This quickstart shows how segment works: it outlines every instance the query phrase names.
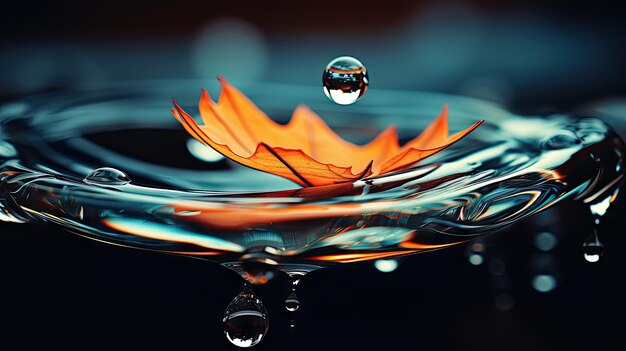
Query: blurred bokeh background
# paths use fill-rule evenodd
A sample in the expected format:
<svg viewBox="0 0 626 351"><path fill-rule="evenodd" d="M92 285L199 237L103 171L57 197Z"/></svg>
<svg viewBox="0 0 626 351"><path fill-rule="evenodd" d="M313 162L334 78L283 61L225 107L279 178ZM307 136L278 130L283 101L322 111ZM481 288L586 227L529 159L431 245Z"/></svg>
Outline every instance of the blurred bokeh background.
<svg viewBox="0 0 626 351"><path fill-rule="evenodd" d="M603 2L474 0L470 1L405 1L385 3L370 1L336 3L280 1L182 1L67 1L33 4L22 2L3 3L3 19L0 23L0 96L11 96L64 87L97 87L112 81L141 79L198 78L212 80L218 73L233 81L261 81L308 85L320 85L322 68L334 57L346 54L359 58L368 66L372 88L417 89L476 96L521 107L568 107L588 100L622 95L626 90L626 47L623 43L626 30L622 7Z"/></svg>
<svg viewBox="0 0 626 351"><path fill-rule="evenodd" d="M469 1L346 2L139 0L135 1L71 1L36 3L14 1L3 5L0 26L0 103L36 93L67 89L97 88L116 81L190 78L212 81L218 73L231 80L320 86L323 67L336 56L351 55L360 59L369 69L371 95L378 89L424 90L472 96L494 101L521 113L582 111L603 114L621 129L626 115L626 17L621 6L606 2L473 0ZM281 276L257 291L271 312L270 333L258 350L370 348L460 350L486 350L623 349L624 288L619 281L625 261L618 249L623 246L625 200L622 195L609 211L599 230L608 252L596 265L584 261L579 247L593 227L587 208L573 206L551 210L471 249L463 247L403 259L396 263L358 263L315 272L302 281L299 294L303 304L292 329L282 302L289 291L288 280ZM44 339L52 347L123 350L198 349L231 349L220 328L222 310L241 288L240 278L219 266L184 258L124 249L93 242L50 227L1 224L0 272L4 280L0 301L5 328L0 329L0 344L16 340L28 345Z"/></svg>

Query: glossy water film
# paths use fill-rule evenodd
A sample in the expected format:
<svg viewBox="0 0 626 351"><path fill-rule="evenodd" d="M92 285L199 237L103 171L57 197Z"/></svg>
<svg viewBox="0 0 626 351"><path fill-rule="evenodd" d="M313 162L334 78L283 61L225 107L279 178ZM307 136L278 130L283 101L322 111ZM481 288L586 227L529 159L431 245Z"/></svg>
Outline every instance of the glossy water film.
<svg viewBox="0 0 626 351"><path fill-rule="evenodd" d="M183 96L198 85L167 83L162 91L157 85L127 86L107 91L37 97L20 103L21 109L4 109L0 119L0 220L19 223L44 220L89 238L117 245L210 260L237 272L247 284L226 308L223 319L225 336L234 346L251 347L262 341L269 329L267 310L248 284L264 285L283 271L291 278L291 290L284 300L285 313L292 317L302 308L295 289L306 273L333 264L371 260L380 272L392 273L399 265L395 257L441 249L465 243L468 263L485 267L496 277L507 271L503 262L491 258L485 237L564 201L578 201L587 206L594 230L583 243L583 257L590 262L597 262L605 251L596 231L623 183L624 143L608 125L596 118L579 118L563 115L541 116L516 116L490 104L470 99L430 94L378 93L362 103L364 108L356 112L338 108L331 111L330 125L348 140L361 145L390 124L397 124L401 139L407 140L424 128L422 116L432 116L447 102L450 106L451 131L458 130L470 120L483 117L487 122L461 141L404 170L382 174L348 183L302 188L284 179L235 164L190 138L170 116L168 101L172 94ZM315 96L316 89L295 94L293 89L266 86L250 95L271 111L281 111L288 102L300 103L301 96ZM352 103L366 91L367 77L364 66L361 75L337 81L336 88L347 87L346 100L335 99L328 88L329 97L339 103ZM535 290L544 294L558 287L559 279L555 272L537 270L529 281ZM536 236L533 243L540 252L552 251L559 241L552 233L544 232ZM504 312L514 305L512 297L502 292L495 300L496 307ZM337 69L360 69L360 62L354 66L341 66ZM295 319L289 318L289 328L296 327Z"/></svg>
<svg viewBox="0 0 626 351"><path fill-rule="evenodd" d="M494 232L563 201L578 200L586 204L597 218L606 212L621 185L623 142L603 121L592 118L576 119L561 115L541 117L517 117L491 106L429 95L431 110L437 111L443 98L468 118L489 117L488 121L464 140L408 169L344 184L320 187L300 188L285 180L220 160L214 169L195 170L154 163L130 157L137 150L134 138L129 153L105 147L104 136L112 135L116 145L121 142L117 133L141 131L150 138L156 127L181 136L185 135L164 110L146 108L145 94L137 102L127 97L121 101L106 95L102 97L113 109L81 119L84 110L97 111L98 100L79 101L60 108L58 101L37 100L28 119L21 116L3 116L3 142L16 152L1 160L2 220L21 222L40 220L55 223L98 240L127 246L192 256L221 263L237 271L254 285L271 280L270 270L250 270L248 263L258 263L293 274L304 273L329 264L382 259L439 249ZM364 114L336 116L331 122L344 128L339 130L349 138L363 133L353 122ZM408 135L414 134L416 107L411 107L395 120ZM381 120L380 127L371 128L372 136L390 123L386 112L366 116L371 123ZM482 264L482 252L477 245L467 258L474 264ZM155 134L153 143L163 144L161 134ZM191 161L207 164L190 153ZM180 149L187 152L185 136ZM159 111L163 112L162 119L153 117ZM137 118L128 122L129 112ZM168 100L157 94L156 101ZM24 134L25 122L31 132ZM428 102L418 101L422 109Z"/></svg>
<svg viewBox="0 0 626 351"><path fill-rule="evenodd" d="M488 235L564 201L581 201L598 222L616 197L623 178L623 142L608 125L596 118L576 118L564 115L540 116L515 116L492 105L475 100L428 94L403 95L395 93L363 101L364 111L334 111L329 124L354 143L364 143L390 124L397 124L401 139L415 135L425 126L417 116L433 116L445 102L450 105L451 131L458 130L479 116L487 122L458 143L405 170L363 179L352 183L302 188L284 179L245 168L222 158L201 159L196 145L188 147L189 137L169 114L168 98L177 92L194 91L195 86L169 84L164 91L149 86L87 94L32 98L20 112L1 115L3 149L11 151L0 155L0 219L13 222L48 221L97 240L125 246L196 257L217 262L236 271L252 284L264 284L272 278L273 270L283 270L294 277L330 264L385 259L444 248ZM275 91L268 89L250 95L270 110L286 105L291 91L284 91L284 102L274 99ZM470 263L484 264L484 250L474 241L466 255ZM601 247L593 237L585 246L592 260L600 257ZM294 107L302 96L315 96L315 89L293 95ZM388 261L379 261L379 269L391 271ZM138 156L138 145L152 145ZM380 109L386 103L394 109ZM171 158L162 156L177 151Z"/></svg>

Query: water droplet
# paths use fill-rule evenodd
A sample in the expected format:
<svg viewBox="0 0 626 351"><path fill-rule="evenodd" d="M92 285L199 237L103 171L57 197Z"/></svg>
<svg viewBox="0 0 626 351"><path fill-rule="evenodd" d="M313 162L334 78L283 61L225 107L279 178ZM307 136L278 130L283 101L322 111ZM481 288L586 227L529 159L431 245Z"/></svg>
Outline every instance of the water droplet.
<svg viewBox="0 0 626 351"><path fill-rule="evenodd" d="M329 63L323 73L323 89L326 96L334 102L341 105L348 105L354 103L363 96L369 84L367 71L364 65L360 61L353 57L347 56L342 56L336 58Z"/></svg>
<svg viewBox="0 0 626 351"><path fill-rule="evenodd" d="M291 320L289 325L290 325L291 328L294 328L296 326L295 321L296 320Z"/></svg>
<svg viewBox="0 0 626 351"><path fill-rule="evenodd" d="M257 297L250 286L246 285L239 295L233 299L227 307L223 318L224 330L227 339L234 345L240 347L251 347L261 342L267 333L269 326L268 314L267 310L261 301Z"/></svg>
<svg viewBox="0 0 626 351"><path fill-rule="evenodd" d="M295 291L298 284L299 284L300 280L299 278L292 278L292 290Z"/></svg>
<svg viewBox="0 0 626 351"><path fill-rule="evenodd" d="M295 292L292 292L287 298L285 301L285 307L288 311L293 312L294 312L299 309L300 305L300 302Z"/></svg>
<svg viewBox="0 0 626 351"><path fill-rule="evenodd" d="M604 252L604 245L600 242L596 231L594 231L585 241L582 248L584 257L588 262L594 263L599 261Z"/></svg>
<svg viewBox="0 0 626 351"><path fill-rule="evenodd" d="M106 185L125 185L130 183L131 179L123 172L114 168L106 167L102 167L104 168L99 168L92 171L85 177L84 182L88 183Z"/></svg>

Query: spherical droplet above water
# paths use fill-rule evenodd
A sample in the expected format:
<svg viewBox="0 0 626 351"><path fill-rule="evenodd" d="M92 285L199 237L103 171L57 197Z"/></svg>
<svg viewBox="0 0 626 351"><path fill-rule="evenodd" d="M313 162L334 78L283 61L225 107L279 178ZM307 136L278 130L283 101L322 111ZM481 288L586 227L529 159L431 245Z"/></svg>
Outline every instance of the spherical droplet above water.
<svg viewBox="0 0 626 351"><path fill-rule="evenodd" d="M285 301L285 307L288 311L293 312L294 312L299 309L300 305L300 303L297 296L293 291L287 298Z"/></svg>
<svg viewBox="0 0 626 351"><path fill-rule="evenodd" d="M341 105L348 105L354 103L364 95L369 83L367 71L365 67L360 61L353 57L347 56L342 56L336 58L329 63L323 73L323 90L327 97L334 102Z"/></svg>
<svg viewBox="0 0 626 351"><path fill-rule="evenodd" d="M106 167L102 167L104 168L99 168L92 171L85 177L84 182L89 183L107 185L124 185L130 183L131 180L128 175L121 171L114 168Z"/></svg>
<svg viewBox="0 0 626 351"><path fill-rule="evenodd" d="M234 345L240 347L251 347L261 342L267 333L269 327L268 312L261 300L256 297L250 286L246 286L237 297L234 298L226 308L223 320L225 337Z"/></svg>

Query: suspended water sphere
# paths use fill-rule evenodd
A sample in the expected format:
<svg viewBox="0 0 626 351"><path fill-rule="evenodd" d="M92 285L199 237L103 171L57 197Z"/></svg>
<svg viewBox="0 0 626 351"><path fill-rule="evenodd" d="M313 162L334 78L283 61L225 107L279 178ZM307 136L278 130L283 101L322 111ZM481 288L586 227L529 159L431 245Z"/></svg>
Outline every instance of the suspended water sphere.
<svg viewBox="0 0 626 351"><path fill-rule="evenodd" d="M285 307L288 311L293 312L299 309L300 305L298 298L294 292L292 292L285 301Z"/></svg>
<svg viewBox="0 0 626 351"><path fill-rule="evenodd" d="M268 312L261 300L256 297L250 286L246 286L237 297L234 298L226 308L223 320L225 337L234 345L240 347L251 347L261 342L267 333L269 327Z"/></svg>
<svg viewBox="0 0 626 351"><path fill-rule="evenodd" d="M341 56L331 61L327 66L323 74L323 90L327 97L334 102L341 105L348 105L354 103L364 95L369 83L367 71L365 67L360 61L353 57L347 56Z"/></svg>

